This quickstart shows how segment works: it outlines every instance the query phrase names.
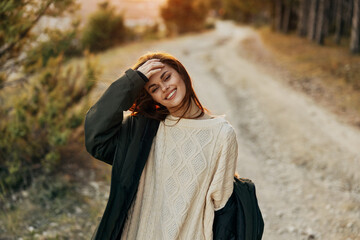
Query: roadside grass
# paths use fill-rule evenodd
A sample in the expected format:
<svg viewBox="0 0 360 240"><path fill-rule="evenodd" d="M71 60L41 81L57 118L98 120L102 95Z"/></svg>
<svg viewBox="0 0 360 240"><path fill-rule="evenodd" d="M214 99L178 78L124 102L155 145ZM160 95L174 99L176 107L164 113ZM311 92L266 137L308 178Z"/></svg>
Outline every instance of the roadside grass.
<svg viewBox="0 0 360 240"><path fill-rule="evenodd" d="M278 64L292 73L292 77L288 79L289 83L312 97L317 101L339 115L341 120L356 126L360 128L360 55L352 55L346 46L347 39L343 39L342 44L339 46L334 43L332 37L327 38L323 47L305 38L300 38L294 33L285 35L271 31L268 27L257 29L262 38L262 41L275 57Z"/></svg>
<svg viewBox="0 0 360 240"><path fill-rule="evenodd" d="M29 188L14 192L7 196L0 195L0 239L55 239L89 239L98 223L100 215L105 208L106 202L108 195L108 183L110 178L111 170L107 164L99 164L97 160L91 158L86 152L82 145L82 137L78 137L68 146L63 149L64 160L59 169L58 173L51 176L36 176ZM80 130L78 134L83 135Z"/></svg>

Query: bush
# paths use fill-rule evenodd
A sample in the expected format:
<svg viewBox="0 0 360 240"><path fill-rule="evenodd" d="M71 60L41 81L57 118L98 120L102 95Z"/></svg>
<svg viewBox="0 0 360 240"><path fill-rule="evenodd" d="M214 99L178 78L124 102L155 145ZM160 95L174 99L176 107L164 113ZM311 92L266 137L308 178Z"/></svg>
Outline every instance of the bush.
<svg viewBox="0 0 360 240"><path fill-rule="evenodd" d="M103 2L105 3L99 4L99 10L89 17L89 21L84 28L83 32L82 41L83 47L88 49L93 52L102 51L117 44L124 42L127 38L128 34L128 31L124 24L123 15L116 15L114 8L109 6L108 2Z"/></svg>
<svg viewBox="0 0 360 240"><path fill-rule="evenodd" d="M188 32L197 31L201 30L205 28L205 22L209 9L209 8L203 1L199 0L168 0L166 5L161 8L161 15L170 34L180 34Z"/></svg>
<svg viewBox="0 0 360 240"><path fill-rule="evenodd" d="M24 62L24 68L25 72L29 73L33 73L40 67L46 66L49 59L63 54L66 59L76 56L80 56L83 52L81 44L78 35L78 25L76 24L73 29L65 31L55 30L48 30L46 33L49 39L46 41L39 42L35 47L29 50L26 54L27 56Z"/></svg>
<svg viewBox="0 0 360 240"><path fill-rule="evenodd" d="M60 148L68 143L73 130L81 125L83 117L89 106L86 95L95 87L98 72L94 61L87 55L86 67L63 67L63 55L57 57L49 59L45 67L40 73L32 78L27 85L17 90L15 94L5 94L5 91L1 91L0 100L4 102L0 107L0 115L1 119L0 126L0 190L4 191L20 187L24 185L28 185L31 176L37 173L46 174L52 174L60 164L61 160Z"/></svg>
<svg viewBox="0 0 360 240"><path fill-rule="evenodd" d="M160 37L160 28L158 23L153 23L155 24L149 25L144 27L142 33L141 32L141 37L144 39L159 39Z"/></svg>

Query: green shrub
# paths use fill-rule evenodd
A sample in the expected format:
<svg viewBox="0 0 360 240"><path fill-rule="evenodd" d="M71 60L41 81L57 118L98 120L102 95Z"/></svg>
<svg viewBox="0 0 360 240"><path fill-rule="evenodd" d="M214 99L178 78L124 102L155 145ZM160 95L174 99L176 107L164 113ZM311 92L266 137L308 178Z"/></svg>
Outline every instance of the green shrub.
<svg viewBox="0 0 360 240"><path fill-rule="evenodd" d="M48 176L40 176L35 180L33 182L31 187L29 191L30 200L34 203L36 203L40 205L45 206L49 205L52 201L56 200L61 202L65 198L70 198L69 193L73 192L74 186L70 184L64 178L56 174L50 177Z"/></svg>
<svg viewBox="0 0 360 240"><path fill-rule="evenodd" d="M20 187L28 184L29 177L37 173L50 174L54 172L61 162L61 154L60 149L68 143L73 129L81 125L84 113L89 107L87 96L95 86L98 73L95 62L88 56L85 67L75 66L64 67L62 54L55 58L50 58L45 66L40 73L33 77L25 87L19 88L16 94L4 94L0 95L0 101L6 99L5 104L0 106L0 114L2 119L0 125L0 177L0 185L3 191Z"/></svg>
<svg viewBox="0 0 360 240"><path fill-rule="evenodd" d="M75 24L73 29L64 31L56 30L51 30L45 31L49 39L48 40L37 43L35 47L30 49L26 54L27 56L24 62L24 68L25 72L29 73L33 73L40 67L46 66L49 59L63 54L66 59L76 56L80 56L83 52L81 44L79 39L78 32L78 26L79 25Z"/></svg>
<svg viewBox="0 0 360 240"><path fill-rule="evenodd" d="M86 25L83 30L82 41L83 47L88 49L93 52L102 51L117 44L124 42L127 39L128 31L124 24L124 20L122 15L116 14L115 9L109 6L108 2L105 2L101 4L100 3L98 11L91 15Z"/></svg>

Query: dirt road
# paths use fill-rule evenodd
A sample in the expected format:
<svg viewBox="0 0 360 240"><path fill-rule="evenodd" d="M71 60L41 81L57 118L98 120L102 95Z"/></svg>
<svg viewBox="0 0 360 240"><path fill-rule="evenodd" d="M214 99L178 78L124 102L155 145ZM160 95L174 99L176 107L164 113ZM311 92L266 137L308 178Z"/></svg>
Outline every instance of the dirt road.
<svg viewBox="0 0 360 240"><path fill-rule="evenodd" d="M188 70L194 82L194 86L202 103L215 114L226 114L227 118L237 131L239 150L238 171L242 177L251 178L256 184L259 203L265 220L264 240L312 239L341 240L360 239L360 133L359 129L344 125L333 115L320 107L306 96L285 85L276 69L265 68L259 63L246 59L242 53L244 49L243 41L253 41L262 55L269 54L261 43L258 35L250 28L236 26L229 22L218 22L216 30L198 35L190 35L146 46L133 52L129 59L133 63L140 51L168 51L180 59Z"/></svg>
<svg viewBox="0 0 360 240"><path fill-rule="evenodd" d="M214 114L226 114L228 119L236 129L239 143L239 153L238 170L241 175L255 180L260 205L265 218L264 239L328 239L360 239L360 130L341 124L335 116L317 106L315 102L278 81L279 76L276 72L267 70L261 66L242 57L242 41L252 39L258 43L259 51L265 51L257 34L251 28L237 27L228 22L218 22L216 31L199 35L183 37L151 47L148 51L159 50L168 51L178 57L189 71L200 99Z"/></svg>

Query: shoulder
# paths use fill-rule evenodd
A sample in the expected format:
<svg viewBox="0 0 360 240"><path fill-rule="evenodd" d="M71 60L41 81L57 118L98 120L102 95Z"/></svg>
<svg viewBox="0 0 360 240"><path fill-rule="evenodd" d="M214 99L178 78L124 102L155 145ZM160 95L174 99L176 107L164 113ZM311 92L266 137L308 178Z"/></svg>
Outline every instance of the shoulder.
<svg viewBox="0 0 360 240"><path fill-rule="evenodd" d="M218 157L225 156L226 160L225 162L229 162L227 160L230 159L234 159L234 161L237 159L238 143L235 130L233 126L227 121L225 120L222 124L220 129L219 132L218 137L216 140L216 149L215 151Z"/></svg>
<svg viewBox="0 0 360 240"><path fill-rule="evenodd" d="M134 115L128 114L125 119L123 123L126 128L130 129L130 130L133 134L141 132L145 133L146 132L157 132L158 127L160 122L159 120L149 118L144 116L145 115L139 114Z"/></svg>
<svg viewBox="0 0 360 240"><path fill-rule="evenodd" d="M159 124L160 121L153 119L147 117L139 113L134 115L129 112L129 113L125 115L124 119L124 123L127 125L132 126L138 126L138 125L142 126L147 124L148 123L155 124Z"/></svg>
<svg viewBox="0 0 360 240"><path fill-rule="evenodd" d="M236 133L233 126L224 118L223 119L221 123L221 127L219 133L219 138L224 139L232 138L236 138Z"/></svg>

